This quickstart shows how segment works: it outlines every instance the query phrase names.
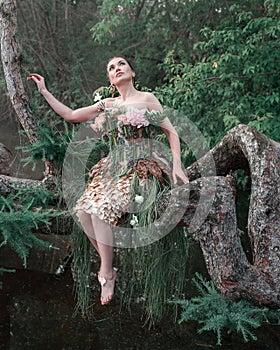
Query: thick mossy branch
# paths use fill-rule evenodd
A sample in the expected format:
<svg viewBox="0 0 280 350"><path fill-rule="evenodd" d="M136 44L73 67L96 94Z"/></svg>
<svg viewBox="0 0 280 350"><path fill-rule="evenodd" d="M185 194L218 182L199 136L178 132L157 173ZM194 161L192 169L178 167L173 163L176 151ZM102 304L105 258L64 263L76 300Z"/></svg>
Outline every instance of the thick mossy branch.
<svg viewBox="0 0 280 350"><path fill-rule="evenodd" d="M206 197L202 202L200 213L204 212L203 208L209 208L205 222L198 224L192 235L199 241L210 276L218 289L223 295L236 300L245 299L256 304L276 308L280 308L280 275L279 271L280 223L279 169L280 159L280 144L273 141L249 126L240 124L228 132L222 140L200 160L187 169L192 187L199 179L206 184L197 194L197 198ZM241 243L240 232L237 227L235 196L235 189L231 179L227 174L239 168L250 174L251 184L250 201L247 226L252 252L252 263L248 261ZM198 179L214 158L218 177ZM193 215L187 208L184 217L184 222L188 227L190 221L194 221L195 216L198 220L201 215ZM212 205L207 205L207 198L211 198L211 189L214 195ZM199 206L194 208L195 213L199 212Z"/></svg>

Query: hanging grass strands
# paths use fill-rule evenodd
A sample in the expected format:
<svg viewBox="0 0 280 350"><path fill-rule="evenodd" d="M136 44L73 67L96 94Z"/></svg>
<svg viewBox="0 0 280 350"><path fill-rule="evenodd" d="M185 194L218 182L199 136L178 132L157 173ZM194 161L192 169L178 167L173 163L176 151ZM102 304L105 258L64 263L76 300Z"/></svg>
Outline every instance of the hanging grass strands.
<svg viewBox="0 0 280 350"><path fill-rule="evenodd" d="M175 298L182 297L184 289L189 245L189 240L182 227L176 227L172 232L158 241L148 246L135 249L128 250L123 253L121 264L122 264L121 285L122 285L121 306L131 310L133 304L136 303L140 304L145 322L149 327L158 322L168 311L167 300ZM174 313L174 321L176 316L176 309L172 308Z"/></svg>
<svg viewBox="0 0 280 350"><path fill-rule="evenodd" d="M73 230L73 254L72 271L74 282L74 290L76 298L76 307L74 313L75 315L80 311L84 317L90 318L94 317L94 311L91 306L92 302L92 287L91 274L93 266L93 261L91 253L91 246L89 241L86 235L76 226Z"/></svg>

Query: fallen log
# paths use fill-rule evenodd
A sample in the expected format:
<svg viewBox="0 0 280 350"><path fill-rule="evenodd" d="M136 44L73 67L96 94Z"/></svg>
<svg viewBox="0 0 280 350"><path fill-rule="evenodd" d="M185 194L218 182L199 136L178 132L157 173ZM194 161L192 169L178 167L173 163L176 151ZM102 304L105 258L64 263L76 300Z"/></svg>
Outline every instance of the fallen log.
<svg viewBox="0 0 280 350"><path fill-rule="evenodd" d="M27 179L23 178L18 178L5 175L0 175L0 195L8 195L9 193L13 193L17 191L20 187L35 187L42 186L42 182L38 180Z"/></svg>

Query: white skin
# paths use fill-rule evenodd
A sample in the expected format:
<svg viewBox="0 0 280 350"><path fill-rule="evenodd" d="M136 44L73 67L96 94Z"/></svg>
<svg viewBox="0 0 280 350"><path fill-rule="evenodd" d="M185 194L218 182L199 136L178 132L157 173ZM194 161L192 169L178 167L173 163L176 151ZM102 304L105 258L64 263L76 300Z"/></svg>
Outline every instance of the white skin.
<svg viewBox="0 0 280 350"><path fill-rule="evenodd" d="M138 91L133 84L135 73L124 58L120 57L115 57L109 61L107 68L107 72L110 83L114 85L119 93L119 97L113 98L107 98L102 100L103 105L106 108L117 105L121 107L132 108L145 109L149 111L163 111L162 106L156 97L151 93ZM94 215L88 214L83 211L79 211L78 216L84 231L99 254L101 261L99 275L106 279L106 283L101 288L101 305L109 304L113 296L116 276L116 272L113 268L113 236L111 226ZM41 75L33 73L27 79L35 82L39 91L44 97L53 110L64 119L68 122L83 122L94 119L100 114L101 101L86 107L73 110L59 101L47 90L44 79ZM180 179L185 185L189 182L181 166L180 151L181 153L179 137L170 120L166 117L162 122L160 126L167 137L169 142L173 158L173 168L172 175L175 185Z"/></svg>

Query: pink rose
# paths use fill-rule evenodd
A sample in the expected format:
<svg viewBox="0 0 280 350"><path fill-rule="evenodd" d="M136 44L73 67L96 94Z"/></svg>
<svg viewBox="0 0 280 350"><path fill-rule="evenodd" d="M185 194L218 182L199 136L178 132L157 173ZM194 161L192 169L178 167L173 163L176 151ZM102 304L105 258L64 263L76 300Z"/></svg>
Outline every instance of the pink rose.
<svg viewBox="0 0 280 350"><path fill-rule="evenodd" d="M120 121L125 125L129 125L130 123L130 122L126 115L125 114L121 114L117 116L118 121Z"/></svg>
<svg viewBox="0 0 280 350"><path fill-rule="evenodd" d="M134 109L129 111L126 114L127 118L132 126L136 126L137 128L144 127L149 125L149 122L145 116L145 112L147 111L143 110Z"/></svg>
<svg viewBox="0 0 280 350"><path fill-rule="evenodd" d="M106 120L106 116L105 113L101 113L103 114L98 114L100 115L96 117L94 123L89 126L96 132L100 131L101 129L102 131L103 125L104 124Z"/></svg>

